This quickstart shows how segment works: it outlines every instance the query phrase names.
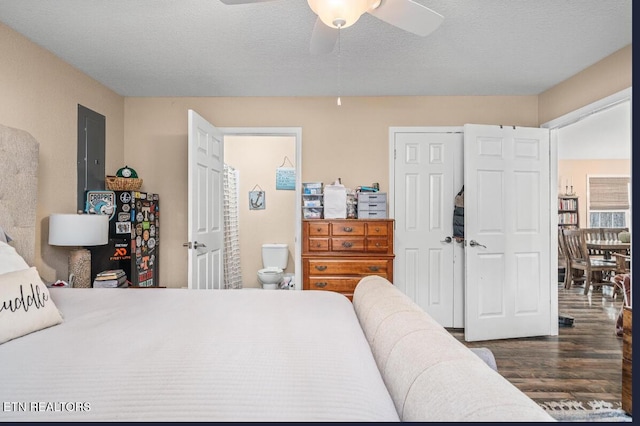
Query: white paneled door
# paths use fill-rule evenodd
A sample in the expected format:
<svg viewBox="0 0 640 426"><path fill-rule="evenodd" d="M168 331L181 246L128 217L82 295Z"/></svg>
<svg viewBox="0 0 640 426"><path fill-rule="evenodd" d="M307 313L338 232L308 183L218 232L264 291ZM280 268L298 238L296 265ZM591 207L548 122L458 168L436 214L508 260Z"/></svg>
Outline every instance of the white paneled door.
<svg viewBox="0 0 640 426"><path fill-rule="evenodd" d="M466 265L465 288L465 340L470 341L525 337L551 334L551 285L557 285L550 278L550 215L551 209L549 177L549 129L493 126L489 125L464 125L465 232L465 257Z"/></svg>
<svg viewBox="0 0 640 426"><path fill-rule="evenodd" d="M193 110L188 110L188 212L188 240L185 244L188 250L188 288L193 289L219 289L224 287L223 278L223 240L224 234L222 193L223 189L223 134Z"/></svg>
<svg viewBox="0 0 640 426"><path fill-rule="evenodd" d="M453 241L452 225L455 196L462 186L462 152L463 136L461 132L417 130L394 131L394 173L395 243L394 284L440 323L444 327L463 327L463 285L464 249L462 243Z"/></svg>

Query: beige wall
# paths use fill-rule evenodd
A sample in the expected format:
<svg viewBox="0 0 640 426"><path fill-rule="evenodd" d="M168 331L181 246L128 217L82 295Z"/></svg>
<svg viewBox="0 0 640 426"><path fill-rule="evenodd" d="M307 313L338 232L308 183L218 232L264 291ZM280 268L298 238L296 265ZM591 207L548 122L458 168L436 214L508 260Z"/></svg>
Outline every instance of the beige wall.
<svg viewBox="0 0 640 426"><path fill-rule="evenodd" d="M632 86L632 46L629 45L561 83L539 95L539 109L540 125L615 93L619 92Z"/></svg>
<svg viewBox="0 0 640 426"><path fill-rule="evenodd" d="M162 231L160 257L161 284L171 287L187 286L187 251L181 246L187 239L187 110L192 109L218 127L302 127L302 181L332 182L339 176L345 186L350 188L379 181L382 191L388 191L389 173L389 126L458 126L466 123L483 124L505 124L523 126L537 126L537 96L495 97L462 97L376 97L342 98L342 106L338 107L335 98L186 98L125 98L125 162L135 168L144 180L144 188L159 193L161 200Z"/></svg>
<svg viewBox="0 0 640 426"><path fill-rule="evenodd" d="M287 162L285 167L290 167L295 161L295 137L259 136L226 136L224 140L224 155L225 163L235 168L239 173L239 234L243 287L259 287L257 271L262 268L261 247L263 243L284 243L289 245L289 259L285 273L294 273L295 236L296 190L276 190L276 169L282 165L286 156L291 163ZM265 190L265 208L261 210L250 210L248 193L253 190Z"/></svg>
<svg viewBox="0 0 640 426"><path fill-rule="evenodd" d="M36 265L46 279L66 276L66 250L46 246L47 216L54 212L71 212L75 210L75 169L77 103L81 104L107 117L107 174L128 162L144 180L143 189L160 193L162 214L161 284L173 287L185 286L187 278L187 254L181 243L186 242L187 212L187 109L194 109L215 125L223 127L302 127L302 180L330 182L339 177L348 188L379 181L382 191L388 191L388 148L389 126L458 126L466 123L536 126L596 100L631 86L631 45L539 96L364 97L356 98L343 97L341 107L337 107L335 98L122 98L0 23L0 118L2 124L27 130L41 142Z"/></svg>
<svg viewBox="0 0 640 426"><path fill-rule="evenodd" d="M53 281L57 278L66 279L68 248L48 246L48 216L52 213L70 213L76 211L76 197L77 109L79 104L106 116L106 169L110 170L122 166L124 156L124 130L123 126L124 98L118 95L4 25L0 23L0 122L4 125L25 130L38 140L40 149L35 264L44 280Z"/></svg>
<svg viewBox="0 0 640 426"><path fill-rule="evenodd" d="M587 175L624 175L631 176L631 161L622 159L605 159L601 160L558 160L558 176L564 179L571 179L575 195L579 197L578 202L579 228L588 227L587 212ZM565 182L559 182L559 187L558 191L560 195L565 192Z"/></svg>

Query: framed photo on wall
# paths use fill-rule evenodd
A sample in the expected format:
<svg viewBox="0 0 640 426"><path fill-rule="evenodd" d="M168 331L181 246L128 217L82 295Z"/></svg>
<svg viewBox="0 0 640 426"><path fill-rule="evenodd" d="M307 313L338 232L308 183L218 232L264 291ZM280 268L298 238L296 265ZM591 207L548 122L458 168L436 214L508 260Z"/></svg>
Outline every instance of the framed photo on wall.
<svg viewBox="0 0 640 426"><path fill-rule="evenodd" d="M249 210L260 210L265 209L265 191L249 191Z"/></svg>

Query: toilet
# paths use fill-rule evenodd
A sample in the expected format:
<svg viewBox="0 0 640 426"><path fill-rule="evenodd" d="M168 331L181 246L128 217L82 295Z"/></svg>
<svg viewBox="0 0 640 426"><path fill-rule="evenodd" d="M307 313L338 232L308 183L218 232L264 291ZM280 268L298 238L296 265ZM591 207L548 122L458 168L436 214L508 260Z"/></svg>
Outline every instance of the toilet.
<svg viewBox="0 0 640 426"><path fill-rule="evenodd" d="M279 283L283 277L283 271L286 269L288 261L288 244L276 243L270 244L262 244L262 255L263 269L260 269L257 274L263 289L277 289Z"/></svg>

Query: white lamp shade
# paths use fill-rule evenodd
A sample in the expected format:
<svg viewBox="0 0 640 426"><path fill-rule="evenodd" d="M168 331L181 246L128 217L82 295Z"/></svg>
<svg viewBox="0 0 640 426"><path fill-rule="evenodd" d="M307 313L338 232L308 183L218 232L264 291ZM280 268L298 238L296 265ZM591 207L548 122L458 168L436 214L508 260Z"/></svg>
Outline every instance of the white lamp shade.
<svg viewBox="0 0 640 426"><path fill-rule="evenodd" d="M107 215L89 214L54 214L49 216L49 244L60 246L90 246L103 245L108 243L109 219Z"/></svg>
<svg viewBox="0 0 640 426"><path fill-rule="evenodd" d="M337 22L340 22L343 29L354 24L359 18L363 14L371 8L378 1L374 0L308 0L308 3L311 8L320 18L324 24L330 27L338 28Z"/></svg>

